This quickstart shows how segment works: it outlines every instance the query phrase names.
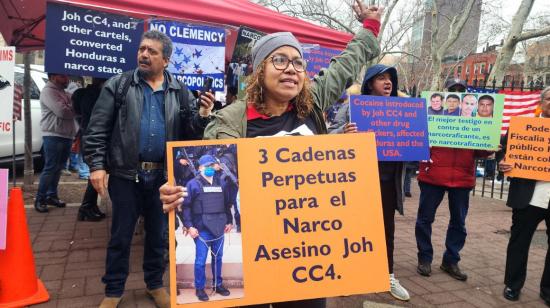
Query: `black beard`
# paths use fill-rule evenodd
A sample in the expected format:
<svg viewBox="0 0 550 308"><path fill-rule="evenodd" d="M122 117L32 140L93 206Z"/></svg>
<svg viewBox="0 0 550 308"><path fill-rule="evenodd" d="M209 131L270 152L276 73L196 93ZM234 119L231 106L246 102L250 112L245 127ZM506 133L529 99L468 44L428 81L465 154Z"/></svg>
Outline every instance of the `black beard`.
<svg viewBox="0 0 550 308"><path fill-rule="evenodd" d="M138 68L138 71L141 77L145 79L151 75L151 71L147 70L144 70L140 68Z"/></svg>

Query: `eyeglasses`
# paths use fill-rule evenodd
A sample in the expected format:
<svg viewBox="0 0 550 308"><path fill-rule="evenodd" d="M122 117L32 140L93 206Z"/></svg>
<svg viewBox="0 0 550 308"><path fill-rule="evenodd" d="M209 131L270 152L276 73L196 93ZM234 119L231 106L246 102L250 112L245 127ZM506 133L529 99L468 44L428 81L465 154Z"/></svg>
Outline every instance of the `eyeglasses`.
<svg viewBox="0 0 550 308"><path fill-rule="evenodd" d="M276 69L279 70L286 70L291 62L294 68L297 72L304 72L308 63L302 58L296 58L292 60L291 60L287 57L283 55L275 55L271 57L271 61Z"/></svg>

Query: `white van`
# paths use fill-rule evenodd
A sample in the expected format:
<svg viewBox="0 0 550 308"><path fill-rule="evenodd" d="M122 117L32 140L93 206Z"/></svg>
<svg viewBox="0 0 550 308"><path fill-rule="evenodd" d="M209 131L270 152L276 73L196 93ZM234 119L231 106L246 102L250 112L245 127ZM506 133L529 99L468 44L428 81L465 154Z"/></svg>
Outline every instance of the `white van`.
<svg viewBox="0 0 550 308"><path fill-rule="evenodd" d="M31 86L30 90L31 108L32 134L32 145L33 157L38 158L40 154L42 146L42 134L40 126L41 114L41 110L39 98L41 91L48 80L47 74L44 71L44 67L40 65L31 65ZM24 123L24 106L22 106L22 121L16 121L15 130L16 137L15 144L15 148L16 160L21 161L24 159L24 142L25 138ZM12 134L0 135L0 164L4 164L12 161L13 145L13 138ZM24 73L24 69L23 65L16 65L15 70L15 82L23 85Z"/></svg>

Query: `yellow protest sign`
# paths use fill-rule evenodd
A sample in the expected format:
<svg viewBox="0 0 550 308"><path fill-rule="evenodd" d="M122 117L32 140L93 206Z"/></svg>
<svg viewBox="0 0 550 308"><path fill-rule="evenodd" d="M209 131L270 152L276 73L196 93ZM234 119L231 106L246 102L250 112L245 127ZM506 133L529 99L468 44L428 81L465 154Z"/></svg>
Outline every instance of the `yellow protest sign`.
<svg viewBox="0 0 550 308"><path fill-rule="evenodd" d="M546 118L518 117L511 117L508 135L507 149L506 156L506 162L512 165L512 170L507 175L513 177L518 177L546 181L550 181L550 119Z"/></svg>
<svg viewBox="0 0 550 308"><path fill-rule="evenodd" d="M390 290L374 133L360 134L202 141L168 143L169 182L187 186L189 195L183 205L183 214L170 215L170 270L172 305L183 305L187 307L225 307L386 291ZM212 196L199 198L195 184L198 179L202 184L200 192L225 194L223 212L228 214L227 220L222 213L220 224L233 223L230 231L216 238L209 238L209 232L199 230L200 237L191 240L195 227L210 218L201 216L221 199ZM199 271L194 263L201 260L205 243L211 246L216 256L223 255L222 261L214 262L214 275L208 276L211 271L210 261L203 269L207 274L205 284L201 266ZM217 286L221 280L230 293L225 296L211 292L212 280ZM209 300L200 302L195 293L196 285L204 285ZM240 233L236 232L235 219L231 219L236 211L231 203L237 203L241 222ZM234 200L229 192L236 187L239 193ZM214 157L217 163L210 163L210 156ZM183 234L182 223L188 233ZM204 182L208 177L213 182ZM213 168L219 175L208 169ZM216 274L221 267L221 275ZM176 217L179 225L176 230Z"/></svg>

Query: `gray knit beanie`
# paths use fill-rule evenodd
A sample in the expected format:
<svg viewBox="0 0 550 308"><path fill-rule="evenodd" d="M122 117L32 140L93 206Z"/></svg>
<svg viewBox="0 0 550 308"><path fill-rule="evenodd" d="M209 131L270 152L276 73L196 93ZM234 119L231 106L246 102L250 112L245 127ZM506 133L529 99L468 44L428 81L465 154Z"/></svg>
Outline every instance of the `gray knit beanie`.
<svg viewBox="0 0 550 308"><path fill-rule="evenodd" d="M255 44L252 49L253 72L255 71L260 63L270 54L275 50L283 46L289 46L293 47L298 50L298 51L303 58L303 53L302 48L300 44L293 34L289 32L277 32L261 37Z"/></svg>

